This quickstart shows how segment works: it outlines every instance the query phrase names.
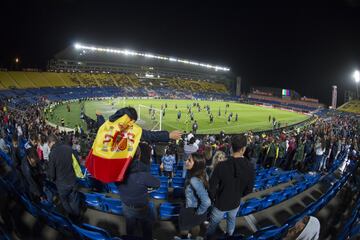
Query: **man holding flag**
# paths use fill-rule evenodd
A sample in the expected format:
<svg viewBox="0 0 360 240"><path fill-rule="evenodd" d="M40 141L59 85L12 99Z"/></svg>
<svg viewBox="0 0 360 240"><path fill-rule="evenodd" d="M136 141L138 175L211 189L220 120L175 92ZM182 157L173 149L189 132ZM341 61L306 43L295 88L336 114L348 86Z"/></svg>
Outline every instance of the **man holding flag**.
<svg viewBox="0 0 360 240"><path fill-rule="evenodd" d="M181 131L176 130L169 133L168 131L159 131L155 132L144 130L135 123L137 119L137 113L135 109L131 107L127 107L117 111L116 113L109 117L109 120L105 122L97 122L100 127L91 150L87 158L86 165L89 172L97 179L105 183L116 182L121 193L120 197L122 201L124 214L126 221L127 234L132 236L135 232L135 226L138 219L141 223L144 238L152 239L152 225L155 219L155 213L149 208L148 195L148 188L158 188L160 184L159 180L151 175L148 170L149 162L144 163L139 160L141 153L138 147L140 140L151 142L167 142L171 139L177 140L181 138Z"/></svg>

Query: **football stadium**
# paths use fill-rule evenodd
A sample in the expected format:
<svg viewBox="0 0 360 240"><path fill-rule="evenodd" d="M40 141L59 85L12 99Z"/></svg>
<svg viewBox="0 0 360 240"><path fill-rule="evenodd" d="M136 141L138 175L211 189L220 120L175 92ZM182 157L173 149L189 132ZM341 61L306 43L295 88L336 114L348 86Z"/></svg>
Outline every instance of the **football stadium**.
<svg viewBox="0 0 360 240"><path fill-rule="evenodd" d="M0 70L0 239L160 239L338 239L357 239L360 235L359 157L360 105L358 92L337 108L337 86L333 85L331 107L315 97L305 97L296 89L289 89L285 83L262 86L253 83L249 89L242 89L242 79L233 70L233 66L222 65L199 57L180 58L164 54L124 48L113 45L76 42L51 56L45 69L18 67L19 58L15 59L15 65ZM360 80L359 71L355 70L352 76L358 86ZM176 49L172 49L180 56L187 56Z"/></svg>

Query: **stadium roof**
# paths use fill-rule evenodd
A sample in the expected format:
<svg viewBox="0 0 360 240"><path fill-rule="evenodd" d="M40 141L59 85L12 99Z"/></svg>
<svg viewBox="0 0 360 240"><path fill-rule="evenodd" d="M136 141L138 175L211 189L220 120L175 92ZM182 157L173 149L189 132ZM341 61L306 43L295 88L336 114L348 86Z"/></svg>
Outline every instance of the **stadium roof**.
<svg viewBox="0 0 360 240"><path fill-rule="evenodd" d="M183 64L196 66L200 68L204 68L211 69L217 71L226 71L224 72L230 71L230 68L222 66L213 65L206 63L200 63L200 62L183 59L172 57L168 57L166 56L149 53L143 53L131 50L125 49L118 49L106 47L102 47L90 45L86 45L78 43L77 43L73 45L75 49L80 52L86 53L86 51L100 52L109 53L116 55L130 56L138 56L150 59L156 59L165 61L182 63Z"/></svg>

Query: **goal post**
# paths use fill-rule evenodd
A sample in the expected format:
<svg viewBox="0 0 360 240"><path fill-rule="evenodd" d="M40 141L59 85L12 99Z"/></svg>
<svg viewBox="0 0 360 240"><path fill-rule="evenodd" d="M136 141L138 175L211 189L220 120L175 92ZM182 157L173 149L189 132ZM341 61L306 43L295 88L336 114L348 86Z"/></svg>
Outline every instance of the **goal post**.
<svg viewBox="0 0 360 240"><path fill-rule="evenodd" d="M147 106L140 104L138 106L138 124L148 129L161 131L162 129L162 122L163 110L152 107Z"/></svg>

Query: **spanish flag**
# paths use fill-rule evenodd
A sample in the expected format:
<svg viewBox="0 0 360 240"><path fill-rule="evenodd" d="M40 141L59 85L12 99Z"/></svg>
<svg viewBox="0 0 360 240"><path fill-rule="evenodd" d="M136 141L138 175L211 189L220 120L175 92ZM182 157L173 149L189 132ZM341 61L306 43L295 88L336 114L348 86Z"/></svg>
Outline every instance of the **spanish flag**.
<svg viewBox="0 0 360 240"><path fill-rule="evenodd" d="M86 160L86 167L92 176L105 183L114 182L123 180L125 173L135 154L142 134L142 128L137 125L127 114L125 114L113 122L108 120L103 124L101 126L98 131L91 150Z"/></svg>

